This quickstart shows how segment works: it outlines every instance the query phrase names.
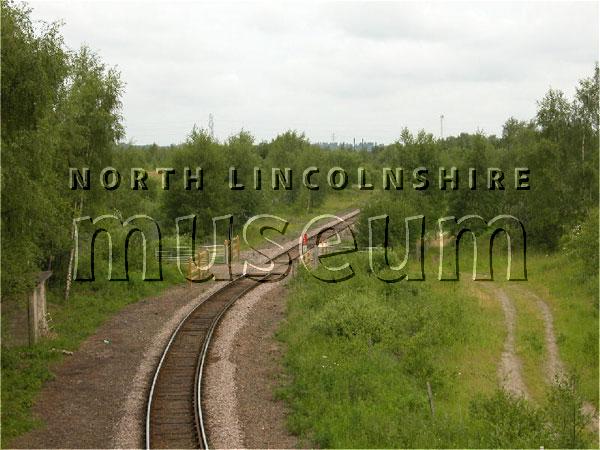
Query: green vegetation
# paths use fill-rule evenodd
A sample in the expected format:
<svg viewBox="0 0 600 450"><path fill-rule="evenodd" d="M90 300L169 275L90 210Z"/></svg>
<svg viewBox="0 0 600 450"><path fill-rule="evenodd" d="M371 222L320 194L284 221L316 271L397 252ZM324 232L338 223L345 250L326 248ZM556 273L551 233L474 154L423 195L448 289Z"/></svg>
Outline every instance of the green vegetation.
<svg viewBox="0 0 600 450"><path fill-rule="evenodd" d="M5 296L25 292L31 285L34 272L52 267L54 284L64 283L72 254L72 218L87 215L94 217L111 212L123 218L143 213L157 219L164 234L174 232L174 218L194 213L198 218L198 235L204 239L212 233L212 217L233 213L239 225L254 214L264 212L309 213L327 200L351 193L371 195L364 217L387 213L393 220L391 243L402 236L403 217L424 213L430 233L435 229L435 220L444 215L478 214L487 219L500 214L512 214L525 224L529 246L555 252L568 235L584 230L587 241L597 236L597 227L580 228L586 219L597 217L598 145L598 66L591 77L582 79L571 102L561 92L550 90L540 102L536 117L529 121L507 120L501 137L465 133L439 141L423 130L415 134L404 128L395 143L374 148L372 152L347 148L328 151L310 143L302 133L288 130L269 142L258 142L245 130L221 143L196 126L182 144L165 147L118 144L123 135L120 112L123 87L118 71L105 65L95 53L84 47L77 52L66 49L57 24L32 24L28 8L4 1L2 23L2 110L11 112L2 123L3 173L2 228L3 233L2 272L2 291ZM379 175L384 167L405 169L403 190L382 191ZM91 189L68 190L68 168L91 168ZM97 183L101 168L112 164L123 176L120 189L107 191ZM342 167L349 176L347 191L334 190L325 183L329 168ZM458 190L438 188L438 168L459 168ZM183 190L184 167L203 168L203 189ZM271 189L271 168L291 169L291 189ZM580 245L570 251L574 258L587 261L589 270L595 270L598 255L591 246ZM485 187L488 167L505 170L504 190L490 190ZM130 169L136 167L148 170L147 189L130 190ZM513 170L520 167L530 168L530 190L514 189ZM226 177L230 167L236 167L247 189L231 190ZM426 167L427 190L413 189L412 169ZM361 192L357 189L359 167L364 167L376 190ZM314 191L303 185L303 170L314 166L320 170L311 179L321 187ZM173 167L169 190L161 189L160 175L154 172L159 167ZM263 168L262 190L253 189L253 168ZM468 188L467 174L470 167L477 169L477 191ZM369 236L363 222L360 235L363 242ZM20 201L25 191L29 201Z"/></svg>
<svg viewBox="0 0 600 450"><path fill-rule="evenodd" d="M33 23L27 6L2 0L2 124L1 292L3 311L23 310L37 272L52 269L48 296L53 335L30 348L14 341L6 313L2 318L2 444L37 425L29 412L36 395L62 356L52 349L74 350L109 317L125 306L183 280L174 267L163 265L164 280L152 283L141 282L142 252L140 233L134 233L128 255L118 247L113 255L116 266L128 256L132 274L127 282L106 281L106 235L99 238L95 282L73 284L69 300L65 299L66 282L74 251L73 218L113 214L122 220L136 214L146 214L159 222L164 245L175 246L175 217L197 215L196 237L203 243L212 240L212 218L232 213L237 234L248 217L265 212L290 220L287 236L295 234L315 215L362 207L358 237L361 248L369 244L368 217L390 216L389 242L397 259L405 243L404 218L424 214L428 243L436 238L438 217L476 214L488 220L500 214L510 214L521 220L527 233L529 282L498 284L513 297L517 314L516 351L523 363L523 377L532 397L529 401L498 391L497 368L506 335L503 310L492 294L482 294L476 282L442 283L435 281L436 255L430 250L427 256L427 281L386 284L370 274L364 253L350 256L357 275L344 283L325 284L302 272L290 285L289 315L279 337L288 345L286 364L293 381L280 393L291 405L290 429L312 444L334 447L410 446L415 447L572 447L596 444L583 429L582 400L598 408L598 266L599 68L579 82L573 100L552 89L539 101L536 116L529 121L507 119L501 137L479 133L436 139L431 134L399 129L398 141L366 151L345 147L329 151L311 143L302 132L288 130L263 143L244 130L221 142L195 126L183 142L168 146L123 144L121 101L124 85L117 70L106 65L89 47L73 51L65 46L58 24ZM559 353L571 377L556 384L548 383L542 372L547 356L543 319L535 297L543 298L552 312ZM404 168L403 189L383 190L380 177L383 168ZM108 191L98 183L101 168L111 165L123 175L120 189ZM69 190L70 168L91 168L91 189ZM439 189L438 169L459 168L458 189ZM338 191L327 185L327 172L341 166L349 176L347 188ZM203 189L184 189L184 167L203 169ZM291 168L291 189L273 189L271 168ZM504 170L503 190L486 188L487 168ZM129 189L131 168L147 169L146 189ZM529 191L514 188L514 168L529 168ZM311 180L321 186L317 191L304 186L302 173L311 166L320 169ZM426 166L427 189L416 189L412 170ZM237 169L245 190L231 190L227 176L231 166ZM364 167L374 190L359 190L358 167ZM162 190L160 168L174 168L169 190ZM262 190L254 189L254 167L262 168ZM469 188L469 168L477 171L477 189ZM427 383L433 389L435 416L429 409ZM158 241L148 238L148 253L152 255ZM83 228L80 236L84 242L95 230ZM114 237L126 237L127 230L110 230ZM470 270L465 256L460 266L463 272ZM249 244L262 244L255 233ZM499 268L507 257L499 256Z"/></svg>
<svg viewBox="0 0 600 450"><path fill-rule="evenodd" d="M569 370L579 375L579 387L582 397L598 409L599 388L598 377L598 347L599 339L598 316L598 275L589 275L584 273L584 265L580 264L569 255L550 255L538 254L529 258L530 269L533 274L527 287L533 290L548 303L554 318L554 326L560 355ZM525 298L531 302L531 298Z"/></svg>
<svg viewBox="0 0 600 450"><path fill-rule="evenodd" d="M305 270L290 284L287 319L278 335L287 347L285 362L291 381L279 393L290 405L289 427L310 445L335 448L360 447L506 447L513 448L593 446L595 441L584 429L585 419L581 409L582 399L575 378L545 387L537 402L533 403L498 390L496 372L503 346L503 317L498 305L473 295L470 282L442 284L430 278L424 282L384 283L369 274L366 253L345 257L354 267L357 275L350 280L331 285L320 282ZM431 411L428 400L427 383L432 387L435 415Z"/></svg>

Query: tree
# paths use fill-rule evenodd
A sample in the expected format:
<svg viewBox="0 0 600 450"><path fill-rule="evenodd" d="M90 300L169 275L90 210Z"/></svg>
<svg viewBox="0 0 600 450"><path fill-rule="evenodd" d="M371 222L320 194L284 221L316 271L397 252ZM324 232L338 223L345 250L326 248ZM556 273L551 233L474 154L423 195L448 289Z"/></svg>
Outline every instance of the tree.
<svg viewBox="0 0 600 450"><path fill-rule="evenodd" d="M563 92L559 90L550 89L546 94L542 100L538 102L537 123L540 127L543 136L547 137L556 142L565 137L570 124L571 112L571 107Z"/></svg>
<svg viewBox="0 0 600 450"><path fill-rule="evenodd" d="M122 85L119 74L115 69L107 69L96 54L85 46L71 57L68 81L63 93L57 114L61 129L61 139L66 158L57 158L56 169L62 173L67 173L69 167L88 168L96 175L109 161L114 144L124 135L120 116ZM101 202L98 197L101 191L97 188L84 191L73 192L70 200L71 218L82 216L84 208L84 196L88 205ZM71 243L68 260L65 296L68 299L70 286L75 243ZM71 232L71 240L74 236L74 223ZM90 213L94 213L94 208L88 208Z"/></svg>
<svg viewBox="0 0 600 450"><path fill-rule="evenodd" d="M58 194L59 176L53 171L55 156L59 150L59 137L53 123L53 117L68 70L68 57L56 24L43 24L37 32L30 18L31 9L7 1L2 3L2 66L2 125L1 130L2 158L2 292L7 293L21 291L33 282L32 272L48 266L52 253L52 241L48 240L49 235L55 235L57 244L61 242L61 230L54 219L64 210Z"/></svg>
<svg viewBox="0 0 600 450"><path fill-rule="evenodd" d="M32 24L30 9L5 0L2 4L2 123L2 234L2 293L20 292L33 280L32 273L47 268L54 259L53 270L66 270L65 256L70 246L70 228L74 211L81 210L81 191L74 193L68 189L65 178L70 167L98 167L109 160L112 148L122 135L121 117L119 113L122 85L117 72L104 66L96 55L86 48L75 54L66 50L57 24ZM101 199L96 191L86 191L91 212L100 207Z"/></svg>

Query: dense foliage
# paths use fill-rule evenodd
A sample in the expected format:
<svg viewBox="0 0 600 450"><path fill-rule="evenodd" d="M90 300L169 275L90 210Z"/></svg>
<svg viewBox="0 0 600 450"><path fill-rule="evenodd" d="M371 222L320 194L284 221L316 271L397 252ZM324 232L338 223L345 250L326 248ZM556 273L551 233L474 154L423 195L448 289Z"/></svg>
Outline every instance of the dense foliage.
<svg viewBox="0 0 600 450"><path fill-rule="evenodd" d="M77 197L69 189L64 176L70 165L83 164L96 168L109 162L115 143L122 135L119 112L122 84L116 71L106 68L95 54L84 46L76 53L65 48L56 24L33 24L27 7L2 3L2 112L2 293L20 292L31 284L34 272L52 267L64 270L64 261L70 247L71 220L76 211L81 209L83 197ZM93 200L97 192L89 192L88 199Z"/></svg>
<svg viewBox="0 0 600 450"><path fill-rule="evenodd" d="M581 225L598 203L598 116L599 69L596 64L593 75L580 81L574 100L569 102L562 92L551 89L539 103L536 117L527 122L511 118L504 124L502 137L464 134L437 141L423 133L415 136L405 129L398 142L373 152L372 164L379 166L420 167L457 167L459 172L459 189L443 191L435 189L416 192L406 189L400 197L395 192L383 193L367 210L366 216L389 214L402 226L404 217L423 214L428 218L430 230L434 230L436 220L443 215L462 216L468 214L477 214L488 220L499 214L512 214L524 223L530 245L555 251L562 236ZM486 190L486 169L495 167L504 170L506 190L500 192ZM513 186L512 170L522 167L530 169L530 190L516 190ZM468 168L475 168L479 177L476 191L468 187ZM403 239L403 228L399 226L396 233L398 239ZM432 184L437 182L437 172L430 176Z"/></svg>
<svg viewBox="0 0 600 450"><path fill-rule="evenodd" d="M120 98L123 88L118 72L105 66L92 51L84 47L76 52L66 49L56 24L32 24L29 9L4 1L2 20L2 194L2 293L22 292L31 282L32 274L51 265L56 274L64 274L68 267L73 217L116 213L125 219L133 214L147 214L159 220L164 230L173 231L175 217L196 213L199 219L199 233L206 237L212 228L212 217L231 213L239 224L252 215L287 208L308 211L322 203L325 196L337 193L327 185L327 172L333 167L343 167L349 178L346 189L356 189L358 167L366 168L367 178L379 192L368 203L365 216L388 214L392 217L392 235L402 239L404 216L425 214L431 232L439 216L477 214L487 219L499 214L512 214L524 222L530 245L556 250L562 236L574 235L598 201L598 66L592 76L581 81L571 102L560 91L552 90L540 101L536 117L526 123L512 118L505 123L502 137L464 134L440 140L422 131L414 135L407 129L400 130L398 142L368 151L347 147L328 151L310 143L303 134L289 130L269 142L255 143L252 135L245 130L221 143L196 126L182 144L165 147L116 144L123 135L120 113ZM405 172L404 190L381 191L381 169L403 167ZM91 189L72 191L68 189L68 167L91 168ZM108 164L118 168L123 178L120 189L106 192L99 184L99 170ZM437 168L459 168L459 190L439 190ZM183 168L202 167L205 181L201 190L183 190ZM506 190L490 191L485 188L485 175L488 167L504 169ZM273 190L271 168L292 168L292 188ZM516 190L512 185L512 171L517 167L530 167L530 190ZM134 166L148 170L147 190L130 190L129 173ZM412 190L411 170L422 166L428 168L429 189ZM175 169L169 192L162 190L160 176L153 171L163 166ZM304 187L302 173L311 166L320 169L310 179L319 185L318 191ZM235 167L245 190L229 190L228 168ZM468 168L477 168L478 190L469 189L467 179ZM254 190L254 167L262 169L262 190ZM56 276L53 283L62 283L65 276Z"/></svg>

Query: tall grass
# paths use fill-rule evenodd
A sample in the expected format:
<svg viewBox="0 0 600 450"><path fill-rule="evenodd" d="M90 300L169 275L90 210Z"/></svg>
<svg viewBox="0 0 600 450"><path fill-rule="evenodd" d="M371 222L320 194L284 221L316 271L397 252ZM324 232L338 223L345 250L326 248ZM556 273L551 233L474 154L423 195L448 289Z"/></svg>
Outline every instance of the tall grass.
<svg viewBox="0 0 600 450"><path fill-rule="evenodd" d="M287 319L277 336L286 344L285 366L291 381L279 391L290 407L289 428L308 445L338 448L369 447L496 447L582 446L586 444L580 411L569 407L582 401L574 384L553 388L537 405L497 390L496 370L504 337L501 311L473 295L464 283L440 283L430 276L426 282L402 282L390 284L378 280L367 271L366 253L343 257L353 264L356 274L351 280L335 284L320 282L303 269L290 286ZM432 386L435 415L431 409L427 392L427 382ZM563 419L573 426L564 429L555 425Z"/></svg>

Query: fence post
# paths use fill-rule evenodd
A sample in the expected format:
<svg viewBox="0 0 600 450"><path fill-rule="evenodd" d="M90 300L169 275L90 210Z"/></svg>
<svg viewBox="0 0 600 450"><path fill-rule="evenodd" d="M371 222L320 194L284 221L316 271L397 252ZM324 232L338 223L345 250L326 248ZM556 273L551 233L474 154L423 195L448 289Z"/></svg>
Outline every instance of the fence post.
<svg viewBox="0 0 600 450"><path fill-rule="evenodd" d="M231 243L229 240L225 240L224 243L224 261L226 265L229 265L230 261L231 251L230 253L231 247Z"/></svg>
<svg viewBox="0 0 600 450"><path fill-rule="evenodd" d="M29 343L30 346L34 344L38 341L37 322L38 314L36 297L37 285L32 292L29 297L28 311Z"/></svg>
<svg viewBox="0 0 600 450"><path fill-rule="evenodd" d="M197 261L199 273L203 279L206 275L208 271L209 260L209 256L208 251L204 249L205 250L199 250L198 252Z"/></svg>
<svg viewBox="0 0 600 450"><path fill-rule="evenodd" d="M29 341L29 345L33 345L38 342L39 338L48 333L48 326L46 312L46 290L45 285L48 278L52 275L52 271L46 271L38 274L36 278L36 283L35 287L29 296L28 313Z"/></svg>
<svg viewBox="0 0 600 450"><path fill-rule="evenodd" d="M319 247L320 246L316 245L312 248L312 264L313 268L317 268L319 264Z"/></svg>
<svg viewBox="0 0 600 450"><path fill-rule="evenodd" d="M233 239L233 259L239 261L240 257L240 240L239 235L236 235Z"/></svg>
<svg viewBox="0 0 600 450"><path fill-rule="evenodd" d="M428 380L426 384L427 386L427 390L429 401L431 413L432 417L436 416L435 415L434 403L433 398L431 386Z"/></svg>

